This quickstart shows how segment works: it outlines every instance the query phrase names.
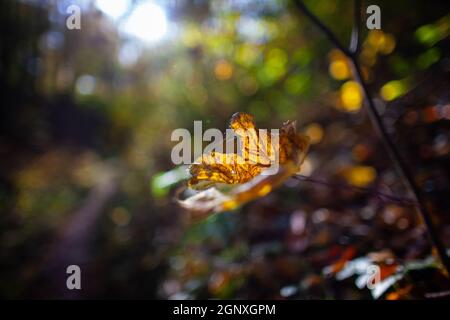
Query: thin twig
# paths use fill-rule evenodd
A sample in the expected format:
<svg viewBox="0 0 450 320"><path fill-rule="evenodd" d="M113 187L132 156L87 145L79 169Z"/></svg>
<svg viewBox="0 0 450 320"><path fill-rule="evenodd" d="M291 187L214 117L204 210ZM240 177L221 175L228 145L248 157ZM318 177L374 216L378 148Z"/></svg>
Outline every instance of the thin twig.
<svg viewBox="0 0 450 320"><path fill-rule="evenodd" d="M353 186L348 184L342 183L337 183L329 182L325 180L322 180L298 174L291 177L295 179L302 181L310 182L326 186L335 188L351 190L365 193L377 196L378 198L383 199L383 198L393 202L408 206L418 206L419 204L415 200L405 197L397 196L390 194L385 193L373 188L368 188Z"/></svg>
<svg viewBox="0 0 450 320"><path fill-rule="evenodd" d="M386 149L398 172L408 190L412 191L415 200L418 202L419 206L414 206L421 216L426 226L432 243L435 247L439 257L448 274L450 274L450 259L446 253L446 249L438 234L437 230L433 223L431 215L425 204L426 202L421 193L409 169L389 135L376 108L369 89L363 78L359 64L357 55L344 47L331 30L316 17L304 4L301 0L293 0L300 10L304 14L326 35L329 40L347 56L351 63L355 80L360 84L364 93L367 109L371 122L378 132L384 144ZM360 22L355 21L353 25L360 27ZM354 14L355 19L360 20L360 15Z"/></svg>
<svg viewBox="0 0 450 320"><path fill-rule="evenodd" d="M327 36L329 40L345 54L348 56L352 53L344 46L341 43L337 38L333 32L324 24L305 6L303 2L298 0L294 0L294 2L301 11L311 20L312 20L315 25Z"/></svg>

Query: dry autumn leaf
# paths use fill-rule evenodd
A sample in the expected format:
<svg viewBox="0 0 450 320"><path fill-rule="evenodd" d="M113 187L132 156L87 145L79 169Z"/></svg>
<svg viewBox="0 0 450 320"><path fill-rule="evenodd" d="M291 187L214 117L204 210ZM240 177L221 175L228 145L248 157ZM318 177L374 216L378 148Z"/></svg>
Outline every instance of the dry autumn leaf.
<svg viewBox="0 0 450 320"><path fill-rule="evenodd" d="M201 191L184 200L178 200L179 205L190 211L193 219L198 220L206 217L211 214L234 209L239 206L256 198L264 196L280 185L289 177L299 172L309 145L309 138L296 132L296 121L289 121L283 124L279 132L279 139L278 143L273 142L270 136L262 140L257 130L252 116L245 113L235 113L230 120L230 127L236 135L243 139L242 155L213 152L201 156L189 169L191 176L188 182L188 188ZM262 174L273 162L275 158L279 164L278 170L274 174L268 175ZM222 190L224 186L232 187L226 191Z"/></svg>

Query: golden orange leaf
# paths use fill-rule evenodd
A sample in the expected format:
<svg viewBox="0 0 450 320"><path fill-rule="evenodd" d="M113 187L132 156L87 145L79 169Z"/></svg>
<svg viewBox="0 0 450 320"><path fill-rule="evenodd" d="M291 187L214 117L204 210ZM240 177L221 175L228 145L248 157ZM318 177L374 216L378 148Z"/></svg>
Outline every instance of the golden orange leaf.
<svg viewBox="0 0 450 320"><path fill-rule="evenodd" d="M269 134L265 140L261 138L257 130L252 116L246 113L235 113L230 120L230 127L243 141L242 155L213 152L201 156L191 165L189 170L191 177L188 182L188 187L196 190L209 188L183 200L177 202L192 213L192 217L196 220L206 217L210 214L234 209L243 204L256 198L264 196L280 185L288 178L299 171L309 145L309 138L296 132L295 122L289 121L284 124L280 130L278 144L273 143ZM269 176L262 173L277 159L279 163L278 170ZM220 190L219 187L226 185L232 186L228 191ZM267 143L261 143L262 139Z"/></svg>

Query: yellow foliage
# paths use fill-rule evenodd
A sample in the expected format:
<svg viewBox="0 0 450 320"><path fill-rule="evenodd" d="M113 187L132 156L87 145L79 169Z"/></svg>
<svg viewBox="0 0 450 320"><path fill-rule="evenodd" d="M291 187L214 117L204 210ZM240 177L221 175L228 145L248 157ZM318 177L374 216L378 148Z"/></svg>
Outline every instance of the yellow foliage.
<svg viewBox="0 0 450 320"><path fill-rule="evenodd" d="M363 99L362 90L360 86L357 82L353 81L348 81L342 85L340 92L341 104L342 108L346 111L357 111L361 108Z"/></svg>
<svg viewBox="0 0 450 320"><path fill-rule="evenodd" d="M406 89L404 84L400 81L396 80L394 80L387 83L381 88L380 93L382 97L385 101L390 101L400 96L404 93Z"/></svg>
<svg viewBox="0 0 450 320"><path fill-rule="evenodd" d="M320 125L316 123L310 123L305 130L305 134L310 138L310 142L311 144L315 144L319 143L322 139L324 135L324 131L321 125Z"/></svg>
<svg viewBox="0 0 450 320"><path fill-rule="evenodd" d="M337 80L344 80L349 78L351 74L350 69L347 62L344 60L337 60L332 62L331 61L329 68L330 75Z"/></svg>
<svg viewBox="0 0 450 320"><path fill-rule="evenodd" d="M344 176L350 184L354 185L358 187L364 187L368 185L374 181L375 180L377 175L376 171L373 167L369 166L357 166L349 168L348 169L344 171Z"/></svg>

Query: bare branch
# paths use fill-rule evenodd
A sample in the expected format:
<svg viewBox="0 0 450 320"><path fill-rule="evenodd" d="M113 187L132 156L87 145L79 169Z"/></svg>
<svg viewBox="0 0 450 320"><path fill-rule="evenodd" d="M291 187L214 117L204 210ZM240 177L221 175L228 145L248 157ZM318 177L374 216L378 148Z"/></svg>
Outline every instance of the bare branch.
<svg viewBox="0 0 450 320"><path fill-rule="evenodd" d="M333 44L345 54L351 63L355 80L359 83L364 93L366 104L366 109L369 115L370 120L380 136L391 159L398 173L402 179L406 188L412 192L415 200L419 203L419 206L414 206L421 216L427 228L430 239L435 248L440 259L448 274L450 274L450 259L446 252L446 248L440 238L437 230L433 223L431 215L425 204L425 200L419 188L416 183L412 173L401 156L397 148L388 133L377 110L373 100L368 86L364 80L362 74L356 54L345 48L330 29L319 20L304 4L301 0L294 0L294 2L301 12L305 15L325 34L332 44Z"/></svg>
<svg viewBox="0 0 450 320"><path fill-rule="evenodd" d="M332 31L313 14L305 5L302 0L294 0L295 5L299 8L299 10L303 12L328 38L332 44L333 44L342 51L345 55L350 56L352 55L350 51L342 44Z"/></svg>

